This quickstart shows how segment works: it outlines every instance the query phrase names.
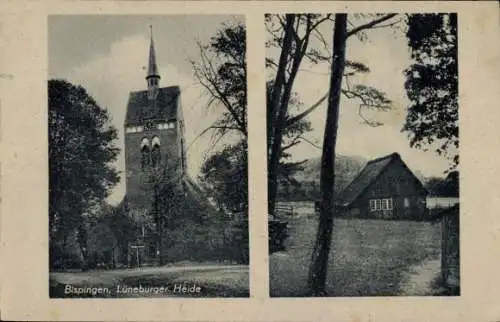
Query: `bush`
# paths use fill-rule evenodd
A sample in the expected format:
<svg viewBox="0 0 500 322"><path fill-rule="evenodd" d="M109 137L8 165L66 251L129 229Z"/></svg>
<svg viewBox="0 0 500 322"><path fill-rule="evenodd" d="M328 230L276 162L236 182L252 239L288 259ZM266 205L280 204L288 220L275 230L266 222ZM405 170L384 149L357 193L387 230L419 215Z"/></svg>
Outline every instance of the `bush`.
<svg viewBox="0 0 500 322"><path fill-rule="evenodd" d="M58 245L51 245L49 252L50 262L50 269L56 270L77 269L82 268L83 264L79 255L69 251Z"/></svg>
<svg viewBox="0 0 500 322"><path fill-rule="evenodd" d="M288 230L288 223L277 219L269 219L268 223L269 227L268 226L269 234L269 253L285 250L284 241L289 237Z"/></svg>

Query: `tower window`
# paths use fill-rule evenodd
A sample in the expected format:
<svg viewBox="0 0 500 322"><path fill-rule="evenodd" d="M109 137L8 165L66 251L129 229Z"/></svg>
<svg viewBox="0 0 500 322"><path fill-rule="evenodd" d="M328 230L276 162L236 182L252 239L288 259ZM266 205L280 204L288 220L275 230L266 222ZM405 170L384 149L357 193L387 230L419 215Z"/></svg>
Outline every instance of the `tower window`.
<svg viewBox="0 0 500 322"><path fill-rule="evenodd" d="M140 151L141 149L141 168L144 169L149 165L150 157L150 144L148 139L147 138L143 138L141 142Z"/></svg>
<svg viewBox="0 0 500 322"><path fill-rule="evenodd" d="M143 138L141 142L141 146L140 144L141 150L145 147L147 147L149 149L150 144L149 139L145 138Z"/></svg>
<svg viewBox="0 0 500 322"><path fill-rule="evenodd" d="M161 160L160 145L160 140L158 136L154 136L152 140L152 149L151 154L152 166L155 167L159 165Z"/></svg>
<svg viewBox="0 0 500 322"><path fill-rule="evenodd" d="M160 146L160 140L158 136L154 136L156 137L153 137L152 142L152 147Z"/></svg>
<svg viewBox="0 0 500 322"><path fill-rule="evenodd" d="M144 169L149 165L149 159L150 161L149 154L149 147L145 146L141 149L141 168Z"/></svg>
<svg viewBox="0 0 500 322"><path fill-rule="evenodd" d="M160 147L157 145L153 147L151 153L152 166L155 167L159 166L160 164L161 158Z"/></svg>

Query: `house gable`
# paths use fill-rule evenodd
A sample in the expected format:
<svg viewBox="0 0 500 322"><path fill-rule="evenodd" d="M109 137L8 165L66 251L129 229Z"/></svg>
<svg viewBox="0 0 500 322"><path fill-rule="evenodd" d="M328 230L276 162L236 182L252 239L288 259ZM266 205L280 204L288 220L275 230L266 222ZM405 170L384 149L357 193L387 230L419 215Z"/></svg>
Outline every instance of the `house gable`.
<svg viewBox="0 0 500 322"><path fill-rule="evenodd" d="M347 208L361 198L366 198L368 194L375 190L379 190L376 186L378 182L383 185L382 190L384 191L383 195L387 195L389 190L394 191L400 189L396 187L406 180L408 185L413 185L415 189L419 191L419 194L428 194L421 182L405 164L398 153L394 153L389 155L369 161L361 171L339 196L340 205ZM393 186L388 187L388 183ZM385 179L380 182L382 177Z"/></svg>

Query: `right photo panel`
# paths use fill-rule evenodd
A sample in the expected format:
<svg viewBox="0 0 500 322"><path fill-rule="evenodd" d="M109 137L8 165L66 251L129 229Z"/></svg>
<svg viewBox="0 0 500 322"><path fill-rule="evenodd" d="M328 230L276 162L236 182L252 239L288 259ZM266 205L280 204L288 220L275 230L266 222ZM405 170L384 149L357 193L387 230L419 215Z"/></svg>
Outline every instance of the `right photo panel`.
<svg viewBox="0 0 500 322"><path fill-rule="evenodd" d="M460 296L459 203L459 138L457 13L382 13L364 14L326 13L322 14L269 14L265 16L266 37L268 180L269 264L270 297L430 296Z"/></svg>

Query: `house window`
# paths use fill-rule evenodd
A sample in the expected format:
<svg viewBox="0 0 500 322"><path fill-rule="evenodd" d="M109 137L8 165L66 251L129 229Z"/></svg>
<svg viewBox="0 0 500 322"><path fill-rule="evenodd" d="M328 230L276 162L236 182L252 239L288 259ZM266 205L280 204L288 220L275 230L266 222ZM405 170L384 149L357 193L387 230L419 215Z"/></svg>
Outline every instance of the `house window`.
<svg viewBox="0 0 500 322"><path fill-rule="evenodd" d="M370 211L372 211L389 210L389 211L393 210L393 202L392 198L387 198L383 199L373 199L369 200Z"/></svg>
<svg viewBox="0 0 500 322"><path fill-rule="evenodd" d="M404 200L404 206L405 208L409 208L410 206L410 201L408 197L405 197Z"/></svg>
<svg viewBox="0 0 500 322"><path fill-rule="evenodd" d="M382 208L383 210L387 210L389 209L388 206L388 199L382 199Z"/></svg>

